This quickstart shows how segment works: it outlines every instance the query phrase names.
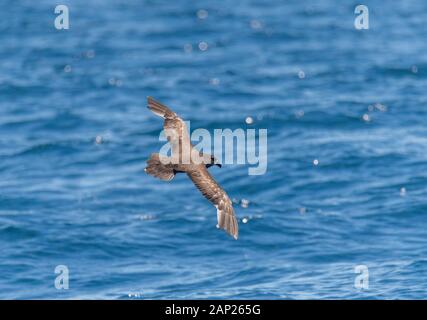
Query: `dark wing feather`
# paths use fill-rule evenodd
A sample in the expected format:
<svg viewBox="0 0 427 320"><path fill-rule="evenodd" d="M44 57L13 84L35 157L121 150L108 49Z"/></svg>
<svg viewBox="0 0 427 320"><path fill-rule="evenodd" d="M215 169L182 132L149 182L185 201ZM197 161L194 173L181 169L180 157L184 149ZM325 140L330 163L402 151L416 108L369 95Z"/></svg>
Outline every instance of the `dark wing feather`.
<svg viewBox="0 0 427 320"><path fill-rule="evenodd" d="M170 163L170 158L165 156L159 155L158 153L154 153L147 161L147 166L144 170L146 173L162 180L169 181L173 179L176 173L174 164Z"/></svg>
<svg viewBox="0 0 427 320"><path fill-rule="evenodd" d="M172 148L172 158L178 159L182 159L182 153L189 153L191 149L191 142L187 127L184 121L174 112L164 105L150 97L147 98L148 107L152 112L161 117L165 119L163 127L164 127L164 132Z"/></svg>
<svg viewBox="0 0 427 320"><path fill-rule="evenodd" d="M177 115L176 113L175 113L167 107L159 102L155 100L151 97L147 97L148 108L154 113L157 115L166 119L172 119L178 116Z"/></svg>
<svg viewBox="0 0 427 320"><path fill-rule="evenodd" d="M238 236L238 224L231 201L226 193L217 183L209 173L205 167L202 164L195 169L187 172L187 174L196 186L207 199L214 204L217 209L217 218L218 222L217 227L223 229L237 240Z"/></svg>

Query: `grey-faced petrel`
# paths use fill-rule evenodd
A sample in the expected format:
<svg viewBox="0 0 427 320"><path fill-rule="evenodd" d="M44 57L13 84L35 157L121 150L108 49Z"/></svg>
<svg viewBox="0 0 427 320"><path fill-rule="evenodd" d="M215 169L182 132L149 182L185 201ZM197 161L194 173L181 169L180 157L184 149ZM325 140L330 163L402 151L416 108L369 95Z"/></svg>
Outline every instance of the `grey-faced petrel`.
<svg viewBox="0 0 427 320"><path fill-rule="evenodd" d="M154 113L164 119L164 125L165 134L171 146L171 157L164 156L157 153L152 154L147 162L146 173L162 180L168 181L172 180L177 173L186 173L195 185L208 200L213 203L217 210L217 227L223 229L237 240L238 236L238 224L231 201L226 193L213 178L206 169L213 165L221 166L216 159L212 155L204 154L193 148L185 122L174 112L164 105L148 96L148 108ZM196 153L202 161L195 161L196 157L188 157L189 161L183 161L186 154L192 155Z"/></svg>

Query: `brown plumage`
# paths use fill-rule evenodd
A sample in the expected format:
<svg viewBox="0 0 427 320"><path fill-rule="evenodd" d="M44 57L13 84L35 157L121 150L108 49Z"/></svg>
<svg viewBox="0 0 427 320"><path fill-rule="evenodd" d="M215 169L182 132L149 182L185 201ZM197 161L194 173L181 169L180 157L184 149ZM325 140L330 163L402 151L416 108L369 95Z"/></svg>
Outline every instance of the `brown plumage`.
<svg viewBox="0 0 427 320"><path fill-rule="evenodd" d="M231 201L226 193L213 178L207 170L210 166L215 165L221 166L213 156L201 153L193 148L185 122L174 112L159 102L148 96L148 108L154 113L164 119L164 130L171 147L172 152L170 157L163 156L158 154L152 154L150 158L147 162L148 166L144 170L149 174L163 180L168 181L172 180L176 173L185 172L195 185L208 200L213 203L217 210L217 227L223 229L237 240L238 236L238 224ZM204 159L202 163L195 162L190 155L197 155Z"/></svg>
<svg viewBox="0 0 427 320"><path fill-rule="evenodd" d="M153 154L152 154L150 158L147 162L148 166L145 168L145 172L149 174L162 180L169 181L173 179L176 173L172 164L166 164L164 160L161 158L168 158L162 156L157 153Z"/></svg>

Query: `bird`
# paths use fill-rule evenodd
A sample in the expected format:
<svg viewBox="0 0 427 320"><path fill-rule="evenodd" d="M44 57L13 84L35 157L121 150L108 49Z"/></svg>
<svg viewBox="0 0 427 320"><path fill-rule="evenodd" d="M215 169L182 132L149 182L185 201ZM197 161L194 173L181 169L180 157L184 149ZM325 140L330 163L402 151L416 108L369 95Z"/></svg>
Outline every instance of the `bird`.
<svg viewBox="0 0 427 320"><path fill-rule="evenodd" d="M236 240L238 239L238 224L231 200L225 191L215 180L209 172L208 168L215 165L221 168L221 163L212 155L200 152L193 147L185 122L174 112L166 106L151 97L147 97L148 108L156 115L164 119L163 127L166 136L171 147L171 156L160 155L159 153L153 153L147 161L147 165L144 171L148 174L159 179L166 181L170 181L174 178L176 174L185 173L199 190L215 207L217 211L217 228L223 229Z"/></svg>

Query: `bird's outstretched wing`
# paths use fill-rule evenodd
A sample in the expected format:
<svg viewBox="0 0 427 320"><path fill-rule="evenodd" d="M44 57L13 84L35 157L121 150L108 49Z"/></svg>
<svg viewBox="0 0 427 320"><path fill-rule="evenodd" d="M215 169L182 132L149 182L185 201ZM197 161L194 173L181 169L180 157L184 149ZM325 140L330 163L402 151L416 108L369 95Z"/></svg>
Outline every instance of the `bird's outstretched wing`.
<svg viewBox="0 0 427 320"><path fill-rule="evenodd" d="M147 97L148 108L154 113L159 116L165 119L172 119L176 117L178 117L177 114L164 105L159 102L155 100L151 97Z"/></svg>
<svg viewBox="0 0 427 320"><path fill-rule="evenodd" d="M214 204L217 210L217 218L218 222L217 227L223 229L237 240L238 236L238 224L231 201L226 193L212 177L204 166L198 166L193 170L188 171L187 174L196 186L207 199Z"/></svg>
<svg viewBox="0 0 427 320"><path fill-rule="evenodd" d="M152 112L161 117L164 118L164 132L171 146L172 150L172 158L182 159L182 154L184 153L189 156L191 149L191 142L187 127L184 121L174 112L164 105L150 97L147 98L148 107Z"/></svg>

